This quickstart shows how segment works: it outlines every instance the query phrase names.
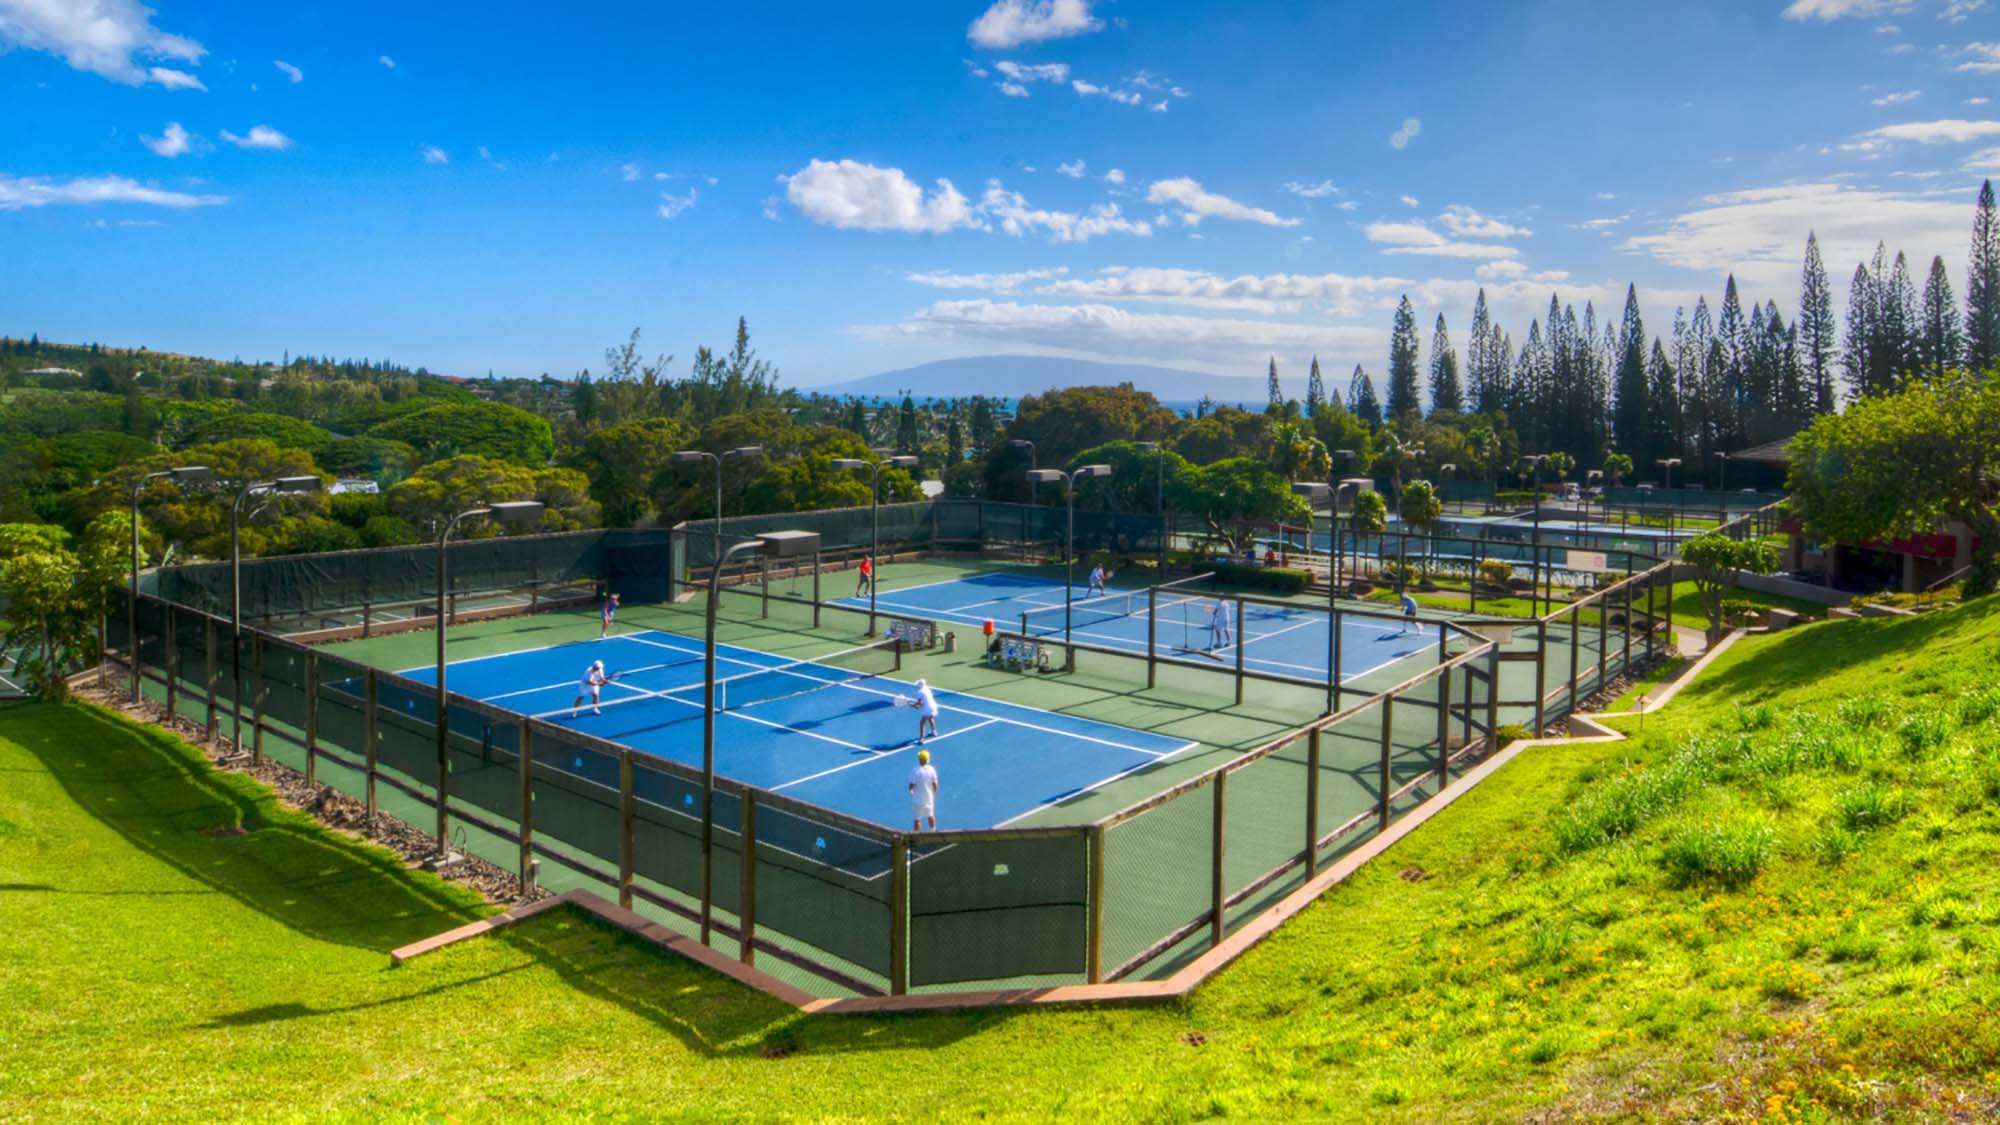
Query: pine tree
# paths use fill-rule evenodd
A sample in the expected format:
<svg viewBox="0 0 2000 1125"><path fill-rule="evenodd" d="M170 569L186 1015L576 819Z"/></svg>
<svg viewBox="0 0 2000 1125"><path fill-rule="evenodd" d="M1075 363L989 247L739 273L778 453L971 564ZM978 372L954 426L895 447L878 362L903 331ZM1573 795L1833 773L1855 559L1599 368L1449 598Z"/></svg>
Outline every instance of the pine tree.
<svg viewBox="0 0 2000 1125"><path fill-rule="evenodd" d="M947 442L947 465L957 465L964 458L964 445L963 432L958 414L956 410L948 416L946 436Z"/></svg>
<svg viewBox="0 0 2000 1125"><path fill-rule="evenodd" d="M1419 346L1412 305L1406 294L1400 301L1392 322L1386 403L1389 420L1399 421L1421 415L1419 373Z"/></svg>
<svg viewBox="0 0 2000 1125"><path fill-rule="evenodd" d="M1465 397L1470 409L1477 414L1500 409L1494 370L1496 354L1499 350L1497 331L1491 321L1485 293L1482 286L1476 296L1467 348Z"/></svg>
<svg viewBox="0 0 2000 1125"><path fill-rule="evenodd" d="M1326 394L1319 362L1315 354L1310 365L1307 385L1305 406L1307 415L1316 417L1326 402Z"/></svg>
<svg viewBox="0 0 2000 1125"><path fill-rule="evenodd" d="M1645 333L1634 286L1629 286L1618 332L1612 430L1617 448L1631 457L1636 465L1649 464L1657 454L1652 444L1654 434L1651 421L1650 396L1651 387L1646 368Z"/></svg>
<svg viewBox="0 0 2000 1125"><path fill-rule="evenodd" d="M1837 330L1827 276L1814 233L1809 232L1803 271L1800 309L1794 325L1798 333L1799 361L1809 399L1811 412L1815 415L1830 413L1834 410L1834 386L1833 367Z"/></svg>
<svg viewBox="0 0 2000 1125"><path fill-rule="evenodd" d="M1450 341L1444 316L1440 313L1435 322L1430 370L1431 414L1459 414L1464 412L1465 400L1460 379L1458 359Z"/></svg>
<svg viewBox="0 0 2000 1125"><path fill-rule="evenodd" d="M1521 418L1516 430L1528 452L1544 452L1548 450L1550 436L1546 415L1540 407L1549 399L1549 389L1553 382L1550 350L1544 340L1539 320L1533 320L1515 366L1515 378L1521 405Z"/></svg>
<svg viewBox="0 0 2000 1125"><path fill-rule="evenodd" d="M1718 358L1722 351L1716 339L1711 316L1704 296L1698 296L1690 324L1688 344L1691 356L1680 365L1680 378L1687 389L1684 398L1684 430L1686 434L1688 459L1696 464L1704 463L1719 447L1717 411L1713 401L1715 388L1723 365Z"/></svg>
<svg viewBox="0 0 2000 1125"><path fill-rule="evenodd" d="M1965 333L1967 366L1983 373L2000 360L2000 217L1996 217L1995 196L1990 179L1983 182L1976 206L1967 280Z"/></svg>
<svg viewBox="0 0 2000 1125"><path fill-rule="evenodd" d="M899 411L896 444L898 453L909 454L916 452L920 436L916 408L913 400L907 393L902 401Z"/></svg>
<svg viewBox="0 0 2000 1125"><path fill-rule="evenodd" d="M1874 320L1876 303L1874 277L1866 263L1858 263L1850 285L1842 351L1842 366L1847 376L1849 400L1855 401L1879 390L1873 383L1874 360L1872 353L1875 336Z"/></svg>
<svg viewBox="0 0 2000 1125"><path fill-rule="evenodd" d="M1916 365L1916 339L1919 316L1915 288L1905 254L1899 250L1890 271L1888 286L1878 288L1877 348L1881 351L1876 362L1882 373L1881 388L1892 391L1900 385Z"/></svg>
<svg viewBox="0 0 2000 1125"><path fill-rule="evenodd" d="M1925 380L1936 381L1963 362L1964 340L1960 325L1958 308L1949 283L1947 271L1941 257L1934 257L1923 291L1917 345L1916 369Z"/></svg>
<svg viewBox="0 0 2000 1125"><path fill-rule="evenodd" d="M1267 410L1274 412L1280 410L1285 402L1279 379L1274 356L1270 358L1267 377Z"/></svg>
<svg viewBox="0 0 2000 1125"><path fill-rule="evenodd" d="M1347 409L1372 429L1379 427L1383 421L1381 407L1372 380L1358 363L1351 377L1347 397Z"/></svg>
<svg viewBox="0 0 2000 1125"><path fill-rule="evenodd" d="M1655 336L1645 370L1647 389L1648 409L1645 427L1647 455L1644 459L1632 452L1637 472L1649 472L1658 459L1680 456L1680 433L1678 393L1675 370L1660 339Z"/></svg>
<svg viewBox="0 0 2000 1125"><path fill-rule="evenodd" d="M1742 447L1742 416L1750 341L1748 324L1743 312L1737 286L1732 272L1727 278L1721 306L1716 324L1716 341L1721 347L1722 363L1719 370L1708 372L1711 381L1708 388L1711 427L1719 450L1732 451Z"/></svg>

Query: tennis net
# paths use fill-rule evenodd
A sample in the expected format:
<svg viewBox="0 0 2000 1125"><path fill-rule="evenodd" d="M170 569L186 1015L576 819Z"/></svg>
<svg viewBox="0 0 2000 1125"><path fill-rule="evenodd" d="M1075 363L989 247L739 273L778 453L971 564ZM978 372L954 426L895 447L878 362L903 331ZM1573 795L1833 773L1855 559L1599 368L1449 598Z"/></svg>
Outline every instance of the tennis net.
<svg viewBox="0 0 2000 1125"><path fill-rule="evenodd" d="M1213 601L1213 595L1184 589L1170 591L1166 586L1158 587L1157 604L1153 600L1153 592L1146 590L1114 592L1074 600L1069 606L1057 605L1025 611L1021 615L1021 634L1028 637L1061 635L1064 631L1066 616L1072 631L1084 630L1127 618L1142 617L1151 609L1160 620L1179 621L1184 615L1182 608L1198 602Z"/></svg>
<svg viewBox="0 0 2000 1125"><path fill-rule="evenodd" d="M888 640L718 678L715 683L716 710L729 711L780 701L866 680L901 670L901 647L898 641ZM664 700L698 708L704 703L704 683L698 682L649 691L623 682L626 676L667 666L657 665L618 674L613 680L634 694L602 700L595 711L629 710L647 703ZM539 719L556 720L576 715L579 709L566 707L534 715ZM672 665L680 668L700 661L690 661Z"/></svg>

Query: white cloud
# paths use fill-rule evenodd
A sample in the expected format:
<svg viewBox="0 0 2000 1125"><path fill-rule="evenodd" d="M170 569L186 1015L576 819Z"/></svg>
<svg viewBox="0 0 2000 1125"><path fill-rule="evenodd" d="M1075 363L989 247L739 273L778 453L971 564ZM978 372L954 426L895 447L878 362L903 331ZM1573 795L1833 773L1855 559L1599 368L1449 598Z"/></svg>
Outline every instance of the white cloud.
<svg viewBox="0 0 2000 1125"><path fill-rule="evenodd" d="M205 89L198 79L183 71L157 66L141 69L134 58L174 60L196 65L207 52L197 41L152 27L153 12L134 0L83 0L69 3L58 0L0 0L0 48L21 47L60 56L70 67L134 87L151 81L170 89Z"/></svg>
<svg viewBox="0 0 2000 1125"><path fill-rule="evenodd" d="M1891 92L1870 100L1872 104L1879 107L1887 107L1911 101L1921 96L1921 91L1911 90Z"/></svg>
<svg viewBox="0 0 2000 1125"><path fill-rule="evenodd" d="M1419 206L1419 200L1411 195L1405 194L1400 196L1400 202L1409 207L1414 208Z"/></svg>
<svg viewBox="0 0 2000 1125"><path fill-rule="evenodd" d="M1964 99L1964 104L1969 105L1984 105L1989 104L1990 99L1984 96L1976 96Z"/></svg>
<svg viewBox="0 0 2000 1125"><path fill-rule="evenodd" d="M274 66L288 77L292 83L297 84L303 82L303 71L298 67L281 60L274 60Z"/></svg>
<svg viewBox="0 0 2000 1125"><path fill-rule="evenodd" d="M396 68L397 64L393 58L385 54L378 56L378 63L384 67L392 70Z"/></svg>
<svg viewBox="0 0 2000 1125"><path fill-rule="evenodd" d="M47 178L0 175L0 212L54 205L89 205L111 203L128 203L177 208L219 205L227 202L227 197L213 194L191 194L150 187L123 176L75 178L60 182Z"/></svg>
<svg viewBox="0 0 2000 1125"><path fill-rule="evenodd" d="M1085 161L1080 158L1071 162L1059 163L1056 169L1058 174L1072 178L1081 178L1085 172Z"/></svg>
<svg viewBox="0 0 2000 1125"><path fill-rule="evenodd" d="M1901 29L1898 25L1892 24L1882 24L1875 27L1873 30L1876 34L1889 35L1893 35L1900 34Z"/></svg>
<svg viewBox="0 0 2000 1125"><path fill-rule="evenodd" d="M1151 223L1126 218L1116 204L1094 205L1087 214L1045 210L1031 207L1021 194L1008 191L997 182L992 182L983 195L979 207L979 212L997 221L1003 232L1022 237L1039 231L1046 232L1051 241L1059 243L1080 243L1104 234L1121 233L1144 237L1152 235Z"/></svg>
<svg viewBox="0 0 2000 1125"><path fill-rule="evenodd" d="M1387 307L1396 293L1414 283L1395 277L1357 277L1332 273L1317 275L1285 274L1249 275L1227 278L1206 271L1190 269L1113 266L1101 269L1095 277L1053 280L1034 289L1037 294L1103 301L1131 301L1165 303L1212 310L1292 314L1309 307L1339 317L1362 317Z"/></svg>
<svg viewBox="0 0 2000 1125"><path fill-rule="evenodd" d="M1030 96L1028 89L1019 83L1009 81L998 83L998 88L1005 96L1020 98L1026 98Z"/></svg>
<svg viewBox="0 0 2000 1125"><path fill-rule="evenodd" d="M697 194L696 189L691 187L685 196L677 196L663 191L660 196L661 202L656 210L660 218L671 221L695 205Z"/></svg>
<svg viewBox="0 0 2000 1125"><path fill-rule="evenodd" d="M946 179L938 178L935 190L926 197L924 190L897 168L883 168L847 159L835 162L815 159L797 173L779 177L791 205L812 222L844 229L937 233L980 225L965 197Z"/></svg>
<svg viewBox="0 0 2000 1125"><path fill-rule="evenodd" d="M1081 96L1103 96L1121 104L1130 105L1139 105L1143 100L1142 96L1135 92L1118 90L1098 85L1078 79L1072 80L1070 84L1073 90Z"/></svg>
<svg viewBox="0 0 2000 1125"><path fill-rule="evenodd" d="M1513 258L1519 255L1516 248L1504 245L1463 242L1447 238L1420 221L1406 222L1381 222L1370 224L1363 230L1369 241L1385 247L1384 253L1395 255L1413 255L1471 259Z"/></svg>
<svg viewBox="0 0 2000 1125"><path fill-rule="evenodd" d="M765 219L772 222L782 222L780 205L781 201L777 195L765 197L762 204L762 214Z"/></svg>
<svg viewBox="0 0 2000 1125"><path fill-rule="evenodd" d="M935 288L954 290L967 289L996 293L1013 293L1021 286L1031 282L1052 280L1066 275L1069 268L1059 266L1003 273L986 273L962 274L940 271L911 272L905 276L909 281Z"/></svg>
<svg viewBox="0 0 2000 1125"><path fill-rule="evenodd" d="M1092 0L997 0L968 27L967 36L973 44L991 49L1006 49L1096 31L1104 25L1090 11Z"/></svg>
<svg viewBox="0 0 2000 1125"><path fill-rule="evenodd" d="M1995 147L1972 154L1965 161L1964 170L1987 175L2000 174L2000 147Z"/></svg>
<svg viewBox="0 0 2000 1125"><path fill-rule="evenodd" d="M1795 21L1817 20L1825 22L1851 17L1868 17L1889 13L1906 12L1913 6L1910 0L1794 0L1783 12L1783 18Z"/></svg>
<svg viewBox="0 0 2000 1125"><path fill-rule="evenodd" d="M433 145L426 145L420 151L420 156L425 163L442 165L450 163L448 153L440 147Z"/></svg>
<svg viewBox="0 0 2000 1125"><path fill-rule="evenodd" d="M1296 181L1287 181L1282 185L1283 189L1293 194L1310 199L1325 198L1341 194L1341 189L1335 186L1329 178L1313 184L1308 184Z"/></svg>
<svg viewBox="0 0 2000 1125"><path fill-rule="evenodd" d="M476 150L479 157L486 160L491 160L491 154L487 145L479 145Z"/></svg>
<svg viewBox="0 0 2000 1125"><path fill-rule="evenodd" d="M624 182L636 182L641 178L642 172L638 165L631 163L627 163L621 166L621 177Z"/></svg>
<svg viewBox="0 0 2000 1125"><path fill-rule="evenodd" d="M173 158L190 152L194 146L195 138L185 130L179 122L169 121L159 137L141 136L141 142L159 157Z"/></svg>
<svg viewBox="0 0 2000 1125"><path fill-rule="evenodd" d="M1526 228L1514 226L1482 215L1469 206L1454 204L1448 206L1438 220L1445 229L1454 235L1471 238L1506 238L1531 236L1533 232Z"/></svg>
<svg viewBox="0 0 2000 1125"><path fill-rule="evenodd" d="M1104 178L1108 183L1115 184L1123 184L1126 179L1125 173L1120 168L1112 168L1106 172Z"/></svg>
<svg viewBox="0 0 2000 1125"><path fill-rule="evenodd" d="M1527 266L1519 261L1503 259L1484 263L1476 267L1474 272L1477 277L1488 280L1510 280L1525 276L1528 271Z"/></svg>
<svg viewBox="0 0 2000 1125"><path fill-rule="evenodd" d="M220 131L219 135L225 141L240 148L282 151L289 149L295 143L287 136L275 129L263 124L259 124L252 127L246 135L239 136L227 130Z"/></svg>
<svg viewBox="0 0 2000 1125"><path fill-rule="evenodd" d="M1596 232L1608 235L1612 229L1623 224L1631 218L1631 213L1627 212L1616 216L1601 217L1583 221L1574 225L1579 229Z"/></svg>
<svg viewBox="0 0 2000 1125"><path fill-rule="evenodd" d="M1906 141L1920 144L1963 143L1991 136L2000 136L2000 121L1975 121L1960 119L1941 119L1932 121L1910 122L1873 129L1861 134L1858 142L1841 145L1843 149L1853 151L1875 151L1888 142Z"/></svg>
<svg viewBox="0 0 2000 1125"><path fill-rule="evenodd" d="M1700 208L1671 218L1660 233L1629 237L1619 248L1645 254L1667 264L1718 275L1733 270L1742 281L1795 291L1807 233L1815 233L1831 274L1847 273L1840 267L1869 257L1878 240L1909 252L1913 261L1924 261L1941 252L1956 258L1963 250L1970 200L1955 192L1947 195L1868 190L1835 183L1807 183L1723 193L1704 197Z"/></svg>
<svg viewBox="0 0 2000 1125"><path fill-rule="evenodd" d="M1163 99L1152 104L1149 108L1151 112L1158 112L1163 113L1168 111L1168 102Z"/></svg>
<svg viewBox="0 0 2000 1125"><path fill-rule="evenodd" d="M1400 150L1406 147L1410 141L1416 137L1421 130L1421 119L1412 117L1404 120L1398 130L1391 135L1390 142L1393 148Z"/></svg>
<svg viewBox="0 0 2000 1125"><path fill-rule="evenodd" d="M995 63L995 69L1005 77L1021 83L1046 82L1065 82L1068 78L1070 68L1065 63L1024 64L1009 60L1003 60Z"/></svg>
<svg viewBox="0 0 2000 1125"><path fill-rule="evenodd" d="M1958 53L1971 56L1969 60L1954 67L1954 71L1987 74L2000 74L2000 41L1993 42L1974 42L1968 44Z"/></svg>
<svg viewBox="0 0 2000 1125"><path fill-rule="evenodd" d="M961 59L972 77L984 79L989 76L988 70L972 59Z"/></svg>
<svg viewBox="0 0 2000 1125"><path fill-rule="evenodd" d="M1149 203L1168 205L1179 209L1178 219L1186 226L1196 226L1206 217L1250 222L1279 227L1300 226L1301 219L1281 217L1270 211L1249 206L1221 195L1204 191L1199 183L1190 177L1153 182L1146 198Z"/></svg>
<svg viewBox="0 0 2000 1125"><path fill-rule="evenodd" d="M1336 204L1336 209L1347 212L1358 210L1360 203L1350 200Z"/></svg>
<svg viewBox="0 0 2000 1125"><path fill-rule="evenodd" d="M1939 13L1938 18L1950 23L1959 23L1987 7L1987 0L1952 0Z"/></svg>

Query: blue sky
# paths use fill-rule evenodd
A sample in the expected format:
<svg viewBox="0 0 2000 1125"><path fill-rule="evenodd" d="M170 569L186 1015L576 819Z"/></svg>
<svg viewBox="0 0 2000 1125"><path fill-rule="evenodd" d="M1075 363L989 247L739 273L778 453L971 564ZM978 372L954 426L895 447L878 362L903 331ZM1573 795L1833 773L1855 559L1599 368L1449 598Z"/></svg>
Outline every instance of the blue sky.
<svg viewBox="0 0 2000 1125"><path fill-rule="evenodd" d="M1924 267L1942 253L1961 296L1973 193L2000 165L2000 19L1991 0L1772 0L1646 5L1203 4L1020 0L861 5L677 6L350 4L335 7L159 0L0 0L0 332L262 359L291 351L381 357L462 374L573 374L638 325L649 349L688 358L696 344L726 345L738 313L789 381L806 386L952 355L1034 351L1259 376L1269 355L1296 381L1315 353L1333 374L1383 367L1390 307L1408 292L1426 330L1441 311L1462 347L1474 292L1483 285L1518 344L1552 293L1614 309L1634 280L1654 332L1733 268L1750 296L1792 309L1806 230L1817 230L1838 290L1879 237Z"/></svg>

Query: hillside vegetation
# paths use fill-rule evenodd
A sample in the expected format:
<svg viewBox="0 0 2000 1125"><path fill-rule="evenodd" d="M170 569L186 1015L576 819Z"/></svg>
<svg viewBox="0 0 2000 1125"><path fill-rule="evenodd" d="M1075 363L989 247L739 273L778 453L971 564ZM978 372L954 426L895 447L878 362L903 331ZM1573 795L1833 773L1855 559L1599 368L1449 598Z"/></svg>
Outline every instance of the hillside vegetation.
<svg viewBox="0 0 2000 1125"><path fill-rule="evenodd" d="M1741 643L1630 742L1531 750L1184 1001L1167 1005L866 1018L809 1018L564 911L389 971L386 950L479 910L464 894L283 810L247 778L212 773L186 745L91 709L22 705L0 712L0 989L0 1116L335 1117L426 1114L461 1119L599 1114L801 1119L1283 1116L1425 1121L1557 1116L1708 1120L1990 1119L2000 1112L1996 904L2000 904L2000 620L1990 599L1917 619L1826 623Z"/></svg>

